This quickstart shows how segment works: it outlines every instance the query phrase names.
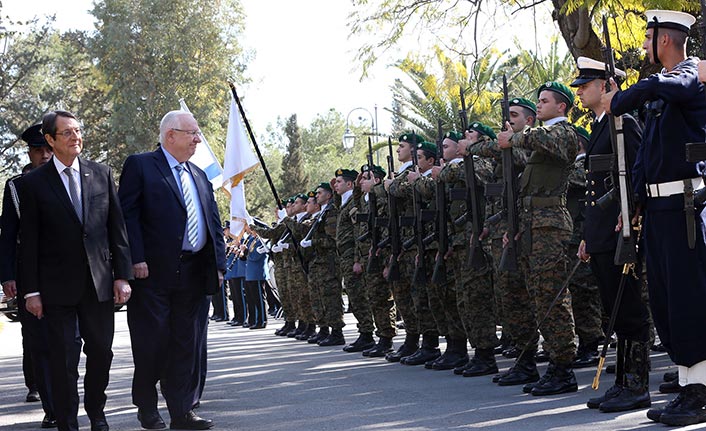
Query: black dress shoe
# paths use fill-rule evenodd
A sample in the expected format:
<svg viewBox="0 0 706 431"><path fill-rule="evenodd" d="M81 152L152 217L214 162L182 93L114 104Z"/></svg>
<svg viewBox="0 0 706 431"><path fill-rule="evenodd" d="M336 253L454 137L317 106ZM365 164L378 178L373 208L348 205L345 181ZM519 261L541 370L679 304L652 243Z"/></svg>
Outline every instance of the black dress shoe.
<svg viewBox="0 0 706 431"><path fill-rule="evenodd" d="M26 397L26 402L37 402L41 401L39 393L35 390L36 391L29 391Z"/></svg>
<svg viewBox="0 0 706 431"><path fill-rule="evenodd" d="M137 418L140 423L142 428L147 429L164 429L166 425L162 418L159 414L157 410L146 410L138 409Z"/></svg>
<svg viewBox="0 0 706 431"><path fill-rule="evenodd" d="M253 325L249 327L250 330L261 329L265 329L267 324L266 322L262 323L261 323Z"/></svg>
<svg viewBox="0 0 706 431"><path fill-rule="evenodd" d="M599 355L597 351L591 351L586 349L578 352L572 364L572 368L580 368L593 367L597 365L599 361Z"/></svg>
<svg viewBox="0 0 706 431"><path fill-rule="evenodd" d="M218 318L212 319L216 322L225 322L230 320L226 317L216 317Z"/></svg>
<svg viewBox="0 0 706 431"><path fill-rule="evenodd" d="M105 418L103 417L104 418L91 419L91 431L109 431L109 426Z"/></svg>
<svg viewBox="0 0 706 431"><path fill-rule="evenodd" d="M178 418L173 418L170 424L170 429L187 430L205 430L209 429L213 427L213 422L210 420L204 419L196 415L193 411L190 411L183 416Z"/></svg>
<svg viewBox="0 0 706 431"><path fill-rule="evenodd" d="M45 429L50 428L54 428L58 426L57 424L57 420L55 419L53 415L50 415L46 414L43 419L40 426Z"/></svg>

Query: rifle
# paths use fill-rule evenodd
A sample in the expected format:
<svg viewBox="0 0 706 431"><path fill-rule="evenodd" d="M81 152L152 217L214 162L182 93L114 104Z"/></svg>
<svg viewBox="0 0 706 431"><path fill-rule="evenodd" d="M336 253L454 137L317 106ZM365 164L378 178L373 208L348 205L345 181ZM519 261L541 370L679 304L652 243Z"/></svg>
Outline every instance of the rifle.
<svg viewBox="0 0 706 431"><path fill-rule="evenodd" d="M325 221L327 215L330 209L333 205L333 198L331 198L324 209L320 211L317 217L310 227L310 229L302 241L306 241L311 240L315 232L320 224Z"/></svg>
<svg viewBox="0 0 706 431"><path fill-rule="evenodd" d="M516 178L513 161L512 148L507 148L502 150L503 188L503 212L505 212L507 220L507 228L508 244L504 247L499 264L499 271L517 271L518 267L517 258L517 251L515 237L518 231L518 222L516 202ZM509 101L506 76L503 74L502 124L505 131L506 124L510 122Z"/></svg>
<svg viewBox="0 0 706 431"><path fill-rule="evenodd" d="M366 272L371 274L380 272L380 260L377 251L380 240L380 230L376 221L378 217L377 212L377 197L372 189L368 195L368 213L365 214L367 221L368 231L359 238L358 241L363 241L369 237L371 241L372 252L368 259L368 263L366 268ZM369 150L367 155L368 175L373 176L373 154L371 138L368 136L368 146Z"/></svg>
<svg viewBox="0 0 706 431"><path fill-rule="evenodd" d="M608 118L613 154L607 155L591 156L589 160L591 170L603 171L610 170L613 189L608 191L601 199L610 200L610 196L616 196L615 187L617 183L620 202L622 229L617 244L614 264L623 266L621 278L606 332L606 340L603 345L596 374L592 384L594 390L598 390L600 374L605 361L609 339L612 334L627 278L633 270L637 261L636 240L630 221L635 209L633 200L624 141L622 116L609 115ZM611 91L610 84L610 78L616 77L614 56L609 35L606 16L603 16L602 21L605 44L604 52L606 63L606 92Z"/></svg>
<svg viewBox="0 0 706 431"><path fill-rule="evenodd" d="M462 224L461 219L467 219L467 215L471 214L472 239L470 245L467 264L473 269L482 268L485 264L484 254L479 237L482 232L482 226L484 214L482 209L483 205L477 192L477 188L473 156L471 154L464 156L464 165L466 188L466 193L465 197L466 205L466 214L453 222L456 224ZM468 127L468 122L464 91L462 87L460 89L461 109L459 113L464 134Z"/></svg>
<svg viewBox="0 0 706 431"><path fill-rule="evenodd" d="M383 224L387 221L388 229L388 237L376 245L378 249L385 248L389 243L391 250L391 256L388 271L387 281L396 281L400 279L399 265L397 260L401 252L401 242L399 226L399 219L395 197L388 193L388 215L387 219L379 218L375 222ZM393 152L391 138L388 137L388 145L389 155L387 156L388 168L388 179L394 179L394 175L395 169ZM372 245L373 250L375 253L375 245Z"/></svg>
<svg viewBox="0 0 706 431"><path fill-rule="evenodd" d="M444 284L447 280L446 273L445 256L449 248L447 209L447 197L444 183L440 181L436 181L436 236L438 243L438 251L432 275L432 281L437 284ZM437 152L440 159L443 154L443 144L444 136L442 128L442 122L440 118L438 121L438 129Z"/></svg>
<svg viewBox="0 0 706 431"><path fill-rule="evenodd" d="M425 285L427 281L426 267L424 257L425 243L423 207L421 196L418 190L414 189L412 193L414 213L414 236L416 240L417 250L417 256L414 275L413 276L413 283L417 285ZM416 137L413 134L411 146L411 153L413 166L416 170L418 167L418 161Z"/></svg>

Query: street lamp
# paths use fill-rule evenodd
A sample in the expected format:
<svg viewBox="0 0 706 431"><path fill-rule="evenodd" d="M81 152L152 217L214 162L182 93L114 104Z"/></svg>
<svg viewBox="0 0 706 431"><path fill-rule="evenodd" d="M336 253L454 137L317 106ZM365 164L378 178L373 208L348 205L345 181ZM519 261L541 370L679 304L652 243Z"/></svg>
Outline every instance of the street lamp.
<svg viewBox="0 0 706 431"><path fill-rule="evenodd" d="M355 142L356 136L350 129L349 124L349 120L350 116L353 112L361 110L366 112L370 116L371 122L371 136L378 136L377 123L377 105L375 105L374 108L375 115L365 108L359 107L352 109L348 114L346 118L346 129L342 139L343 146L346 151L350 151L353 147ZM362 120L362 117L359 117L359 120Z"/></svg>

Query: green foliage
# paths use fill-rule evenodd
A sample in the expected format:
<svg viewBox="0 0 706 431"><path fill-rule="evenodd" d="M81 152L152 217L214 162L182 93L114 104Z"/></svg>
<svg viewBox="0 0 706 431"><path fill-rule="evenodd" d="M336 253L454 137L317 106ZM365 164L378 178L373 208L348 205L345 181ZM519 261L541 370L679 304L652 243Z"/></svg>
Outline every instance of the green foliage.
<svg viewBox="0 0 706 431"><path fill-rule="evenodd" d="M282 189L280 191L283 199L290 196L307 191L309 179L305 172L302 147L302 143L296 113L288 119L285 128L285 132L288 138L287 152L282 162L285 169L281 174Z"/></svg>
<svg viewBox="0 0 706 431"><path fill-rule="evenodd" d="M111 101L110 132L106 137L106 151L111 161L123 160L127 155L152 148L157 141L159 120L167 111L179 109L179 99L184 98L197 119L206 136L223 137L209 141L217 155L222 155L223 143L230 95L227 89L227 79L241 82L246 58L236 37L243 31L244 16L239 2L232 0L106 0L97 2L92 12L97 20L97 34L90 46L91 52L97 60L97 67L110 85L107 98Z"/></svg>

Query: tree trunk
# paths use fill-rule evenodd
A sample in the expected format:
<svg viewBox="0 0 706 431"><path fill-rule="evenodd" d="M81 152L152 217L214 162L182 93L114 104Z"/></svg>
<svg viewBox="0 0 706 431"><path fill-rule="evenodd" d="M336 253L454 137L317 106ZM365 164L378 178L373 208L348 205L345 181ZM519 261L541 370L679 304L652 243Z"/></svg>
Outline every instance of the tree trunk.
<svg viewBox="0 0 706 431"><path fill-rule="evenodd" d="M591 19L586 8L582 7L572 13L567 15L561 11L567 0L552 0L555 9L552 13L553 19L558 23L562 36L565 41L568 48L574 59L583 56L602 61L603 59L603 54L601 50L602 42L591 26Z"/></svg>

